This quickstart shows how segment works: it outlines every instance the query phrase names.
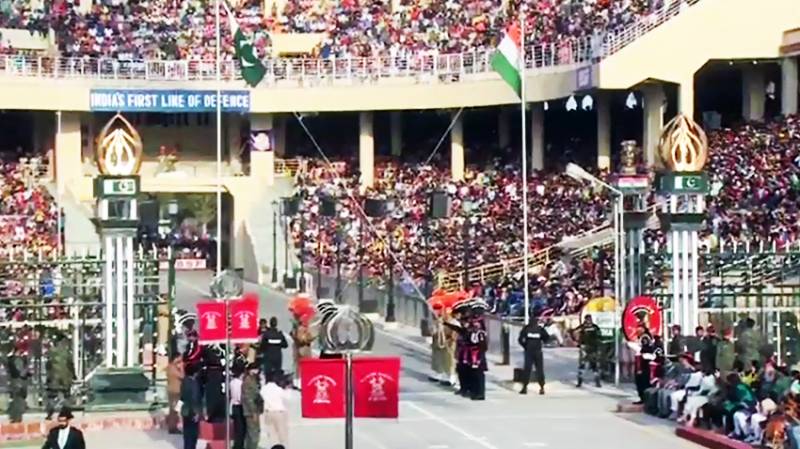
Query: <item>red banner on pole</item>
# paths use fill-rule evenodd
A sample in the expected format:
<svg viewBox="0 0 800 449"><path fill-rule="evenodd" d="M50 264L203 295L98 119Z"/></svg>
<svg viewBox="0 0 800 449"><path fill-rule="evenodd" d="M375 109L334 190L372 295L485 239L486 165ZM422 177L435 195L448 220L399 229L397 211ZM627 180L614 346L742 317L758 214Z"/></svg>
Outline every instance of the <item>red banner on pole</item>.
<svg viewBox="0 0 800 449"><path fill-rule="evenodd" d="M399 414L399 391L400 357L370 358L360 358L352 360L352 378L354 395L354 416L361 418L397 418Z"/></svg>
<svg viewBox="0 0 800 449"><path fill-rule="evenodd" d="M224 303L220 302L208 301L210 302L199 302L196 304L197 308L198 324L198 335L199 343L203 345L225 343L226 341L226 332L227 322Z"/></svg>
<svg viewBox="0 0 800 449"><path fill-rule="evenodd" d="M231 343L252 343L258 341L259 337L258 329L259 311L259 302L258 297L254 294L247 294L241 300L230 301L231 313Z"/></svg>
<svg viewBox="0 0 800 449"><path fill-rule="evenodd" d="M324 360L307 358L300 360L302 417L307 418L340 418L345 417L345 395L346 381L345 374L346 368L345 361L341 359L328 359Z"/></svg>

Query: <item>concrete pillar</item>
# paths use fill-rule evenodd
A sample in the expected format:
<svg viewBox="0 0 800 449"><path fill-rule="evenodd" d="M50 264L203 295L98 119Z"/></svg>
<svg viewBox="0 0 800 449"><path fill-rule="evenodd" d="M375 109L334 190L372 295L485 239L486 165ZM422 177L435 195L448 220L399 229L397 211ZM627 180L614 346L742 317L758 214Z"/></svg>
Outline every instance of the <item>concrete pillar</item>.
<svg viewBox="0 0 800 449"><path fill-rule="evenodd" d="M764 118L766 94L765 87L765 76L761 66L754 64L746 65L742 70L742 115L744 120L751 121L760 121Z"/></svg>
<svg viewBox="0 0 800 449"><path fill-rule="evenodd" d="M59 194L64 194L70 181L82 177L81 150L81 121L79 112L56 112L55 166L56 168L56 185Z"/></svg>
<svg viewBox="0 0 800 449"><path fill-rule="evenodd" d="M250 175L259 178L264 179L267 185L273 185L275 174L275 155L272 147L267 151L258 151L251 147L250 158ZM250 133L251 137L263 132L272 138L273 124L273 116L270 114L251 114L250 119Z"/></svg>
<svg viewBox="0 0 800 449"><path fill-rule="evenodd" d="M692 74L679 83L678 100L679 104L678 106L679 112L692 119L694 119L694 74Z"/></svg>
<svg viewBox="0 0 800 449"><path fill-rule="evenodd" d="M782 68L782 114L787 115L796 114L798 111L798 57L787 57L782 60L781 66Z"/></svg>
<svg viewBox="0 0 800 449"><path fill-rule="evenodd" d="M286 137L287 121L289 118L285 116L276 115L273 116L273 133L274 137L273 139L275 156L278 158L286 158Z"/></svg>
<svg viewBox="0 0 800 449"><path fill-rule="evenodd" d="M531 113L530 123L531 167L535 170L544 170L544 151L545 147L544 138L544 103L530 103Z"/></svg>
<svg viewBox="0 0 800 449"><path fill-rule="evenodd" d="M465 163L463 124L463 115L459 115L454 124L451 130L451 178L455 181L459 181L464 179Z"/></svg>
<svg viewBox="0 0 800 449"><path fill-rule="evenodd" d="M359 168L361 175L361 188L365 189L372 186L374 181L374 138L373 113L369 111L364 111L359 114Z"/></svg>
<svg viewBox="0 0 800 449"><path fill-rule="evenodd" d="M501 149L508 147L510 145L511 139L510 123L511 117L510 110L507 108L503 108L501 107L499 111L497 128L498 130L498 144Z"/></svg>
<svg viewBox="0 0 800 449"><path fill-rule="evenodd" d="M647 84L642 88L643 100L643 139L642 146L644 154L643 158L648 167L653 167L657 162L658 145L663 124L663 120L665 104L665 93L662 84Z"/></svg>
<svg viewBox="0 0 800 449"><path fill-rule="evenodd" d="M391 152L392 156L401 156L402 152L402 111L390 111L390 136Z"/></svg>
<svg viewBox="0 0 800 449"><path fill-rule="evenodd" d="M598 92L595 96L595 105L597 117L597 168L604 169L610 168L611 160L610 156L611 152L611 132L610 109L610 100L607 92Z"/></svg>
<svg viewBox="0 0 800 449"><path fill-rule="evenodd" d="M228 146L231 163L234 164L234 160L241 162L242 152L242 134L241 130L242 122L242 117L238 114L226 114L223 118L223 123L226 129L226 143L223 144Z"/></svg>

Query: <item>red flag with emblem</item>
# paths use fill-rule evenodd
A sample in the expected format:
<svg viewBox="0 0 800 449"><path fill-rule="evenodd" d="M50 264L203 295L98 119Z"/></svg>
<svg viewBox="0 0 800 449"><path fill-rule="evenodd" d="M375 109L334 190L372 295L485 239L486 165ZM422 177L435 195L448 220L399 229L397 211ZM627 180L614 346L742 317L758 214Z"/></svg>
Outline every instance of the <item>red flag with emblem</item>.
<svg viewBox="0 0 800 449"><path fill-rule="evenodd" d="M340 418L345 417L345 397L346 379L345 372L346 368L344 359L319 359L305 358L300 361L301 386L301 399L302 417L307 418Z"/></svg>
<svg viewBox="0 0 800 449"><path fill-rule="evenodd" d="M399 414L399 391L400 357L363 357L352 360L352 378L354 395L354 416L361 418L397 418Z"/></svg>
<svg viewBox="0 0 800 449"><path fill-rule="evenodd" d="M259 314L259 300L256 294L250 293L245 295L242 299L236 300L230 302L231 314L231 343L253 343L259 340L258 326Z"/></svg>
<svg viewBox="0 0 800 449"><path fill-rule="evenodd" d="M198 320L198 337L199 343L203 345L225 343L226 339L226 330L227 324L225 306L222 302L209 301L207 302L200 302L196 303Z"/></svg>

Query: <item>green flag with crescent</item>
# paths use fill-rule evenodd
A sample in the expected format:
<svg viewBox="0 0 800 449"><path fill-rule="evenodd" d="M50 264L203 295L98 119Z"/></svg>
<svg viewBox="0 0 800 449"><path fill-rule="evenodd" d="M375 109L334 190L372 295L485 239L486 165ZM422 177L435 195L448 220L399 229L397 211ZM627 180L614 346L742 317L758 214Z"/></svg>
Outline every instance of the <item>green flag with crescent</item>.
<svg viewBox="0 0 800 449"><path fill-rule="evenodd" d="M266 68L263 63L256 54L252 39L247 37L242 31L233 14L228 7L226 2L222 2L227 13L234 42L235 50L235 55L239 61L241 68L241 74L243 79L250 87L256 87L266 74Z"/></svg>

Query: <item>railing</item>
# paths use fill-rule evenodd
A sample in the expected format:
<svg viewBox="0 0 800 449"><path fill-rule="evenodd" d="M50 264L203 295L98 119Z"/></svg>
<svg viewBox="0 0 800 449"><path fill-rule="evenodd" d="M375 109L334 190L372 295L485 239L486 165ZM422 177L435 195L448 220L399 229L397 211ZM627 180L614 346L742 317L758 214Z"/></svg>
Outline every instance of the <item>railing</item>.
<svg viewBox="0 0 800 449"><path fill-rule="evenodd" d="M269 87L288 82L306 87L322 85L377 83L389 79L407 79L419 84L426 84L458 82L465 78L492 75L490 60L496 49L475 49L459 54L420 54L405 56L388 56L345 58L274 58L265 60L266 75L259 87ZM107 80L141 80L171 82L180 81L216 81L216 69L214 61L181 60L177 61L147 60L119 60L112 58L35 57L20 55L7 55L0 58L0 75L20 77L73 78ZM592 38L570 39L555 43L529 45L526 49L525 70L537 70L558 67L568 68L595 62L615 53L628 44L677 15L700 0L675 0L652 14L640 18L628 27L616 32ZM222 61L220 77L225 82L241 80L238 61Z"/></svg>
<svg viewBox="0 0 800 449"><path fill-rule="evenodd" d="M294 176L301 168L302 164L305 162L299 158L285 159L275 158L275 175L281 175Z"/></svg>

